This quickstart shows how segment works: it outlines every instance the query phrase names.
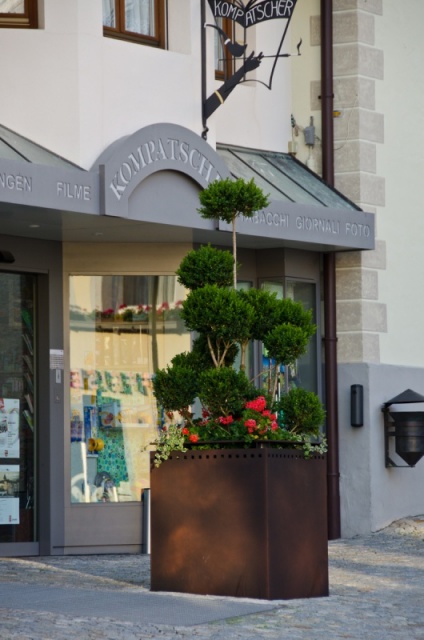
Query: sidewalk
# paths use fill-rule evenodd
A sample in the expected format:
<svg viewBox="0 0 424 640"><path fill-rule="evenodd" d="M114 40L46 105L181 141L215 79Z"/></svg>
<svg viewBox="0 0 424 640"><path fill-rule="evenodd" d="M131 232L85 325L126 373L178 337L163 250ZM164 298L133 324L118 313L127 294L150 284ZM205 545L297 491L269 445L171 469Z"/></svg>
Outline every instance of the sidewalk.
<svg viewBox="0 0 424 640"><path fill-rule="evenodd" d="M149 591L149 556L85 556L14 559L0 558L0 639L5 640L138 640L153 638L168 640L195 638L211 640L257 640L261 639L320 640L350 639L365 640L424 640L424 516L399 521L382 531L369 536L329 542L330 570L330 597L304 600L266 601L155 593Z"/></svg>

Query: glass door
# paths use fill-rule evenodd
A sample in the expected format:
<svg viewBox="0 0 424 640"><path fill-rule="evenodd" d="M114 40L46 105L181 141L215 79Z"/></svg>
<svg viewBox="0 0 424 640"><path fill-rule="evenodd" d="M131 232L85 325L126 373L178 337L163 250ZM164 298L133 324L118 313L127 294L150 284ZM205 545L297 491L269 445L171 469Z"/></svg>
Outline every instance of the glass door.
<svg viewBox="0 0 424 640"><path fill-rule="evenodd" d="M34 320L35 316L35 276L26 274L0 273L0 299L2 303L0 307L0 543L33 542L37 541L36 498L36 469L35 465L37 424L36 417L35 332Z"/></svg>

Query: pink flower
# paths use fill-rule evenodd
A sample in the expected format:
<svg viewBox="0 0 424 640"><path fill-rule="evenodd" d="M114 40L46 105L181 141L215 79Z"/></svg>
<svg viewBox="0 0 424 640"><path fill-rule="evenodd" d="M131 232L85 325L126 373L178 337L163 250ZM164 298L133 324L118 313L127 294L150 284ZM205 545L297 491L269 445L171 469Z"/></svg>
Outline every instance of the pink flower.
<svg viewBox="0 0 424 640"><path fill-rule="evenodd" d="M278 426L277 422L273 421L271 425L271 430L274 431L278 430L279 427Z"/></svg>

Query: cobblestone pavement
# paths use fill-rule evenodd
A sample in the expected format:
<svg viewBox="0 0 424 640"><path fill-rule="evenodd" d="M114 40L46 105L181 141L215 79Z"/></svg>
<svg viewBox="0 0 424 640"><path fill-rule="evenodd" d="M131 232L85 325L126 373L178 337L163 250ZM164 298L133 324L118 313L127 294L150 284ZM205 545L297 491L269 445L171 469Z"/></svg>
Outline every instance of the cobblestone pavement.
<svg viewBox="0 0 424 640"><path fill-rule="evenodd" d="M191 626L172 626L164 624L143 624L113 617L113 594L149 592L149 556L89 556L16 559L0 558L0 640L135 640L153 638L180 640L187 638L214 640L328 640L343 639L378 640L424 640L424 515L399 521L379 533L347 540L329 542L330 572L330 597L274 602L272 610ZM36 588L53 587L110 594L111 609L108 617L96 617L95 609L91 616L69 615L31 609L30 596L24 610L1 608L8 586L27 585ZM186 595L171 595L176 606L184 607Z"/></svg>

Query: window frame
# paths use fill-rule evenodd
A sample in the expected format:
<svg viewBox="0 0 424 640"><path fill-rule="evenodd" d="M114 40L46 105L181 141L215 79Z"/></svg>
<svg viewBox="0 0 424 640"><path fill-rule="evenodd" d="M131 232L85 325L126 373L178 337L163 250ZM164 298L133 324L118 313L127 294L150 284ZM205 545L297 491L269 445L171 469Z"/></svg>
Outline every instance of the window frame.
<svg viewBox="0 0 424 640"><path fill-rule="evenodd" d="M4 13L0 13L0 28L27 28L34 29L38 28L38 23L37 0L24 0L24 13L14 13L10 12Z"/></svg>
<svg viewBox="0 0 424 640"><path fill-rule="evenodd" d="M115 4L116 22L116 27L111 27L103 26L103 32L104 36L124 40L130 41L158 48L165 48L165 23L166 25L165 15L166 9L165 4L165 0L154 0L154 12L155 30L156 36L150 36L125 30L125 0L114 0Z"/></svg>
<svg viewBox="0 0 424 640"><path fill-rule="evenodd" d="M233 75L234 71L234 58L228 52L228 57L226 54L226 50L224 45L221 45L225 58L222 70L215 68L215 79L224 81L228 79ZM226 34L229 38L234 39L235 31L235 23L231 19L227 17L222 17L222 25L221 27ZM216 37L220 38L220 36L216 30Z"/></svg>

